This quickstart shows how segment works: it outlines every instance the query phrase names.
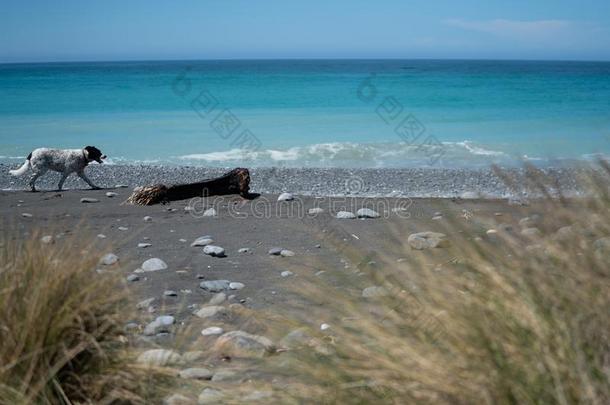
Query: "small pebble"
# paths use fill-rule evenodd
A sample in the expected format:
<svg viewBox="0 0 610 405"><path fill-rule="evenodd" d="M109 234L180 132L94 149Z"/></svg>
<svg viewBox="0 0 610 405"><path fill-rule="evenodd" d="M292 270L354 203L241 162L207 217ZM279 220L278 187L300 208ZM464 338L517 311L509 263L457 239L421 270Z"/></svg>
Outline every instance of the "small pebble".
<svg viewBox="0 0 610 405"><path fill-rule="evenodd" d="M208 245L203 248L203 253L214 257L224 257L225 255L225 249L219 246L212 245Z"/></svg>
<svg viewBox="0 0 610 405"><path fill-rule="evenodd" d="M178 296L177 292L176 292L172 290L167 290L162 294L165 296L172 297L176 297Z"/></svg>
<svg viewBox="0 0 610 405"><path fill-rule="evenodd" d="M281 277L288 277L294 274L293 272L289 271L284 271L282 272L281 273Z"/></svg>
<svg viewBox="0 0 610 405"><path fill-rule="evenodd" d="M204 336L219 335L223 333L225 333L224 332L223 328L219 327L216 327L212 326L214 327L209 327L202 330L201 333Z"/></svg>
<svg viewBox="0 0 610 405"><path fill-rule="evenodd" d="M25 218L29 218L33 217L33 215L29 213L22 213L21 216Z"/></svg>
<svg viewBox="0 0 610 405"><path fill-rule="evenodd" d="M119 226L118 229L118 230L123 231L127 231L129 228L123 226Z"/></svg>
<svg viewBox="0 0 610 405"><path fill-rule="evenodd" d="M150 243L138 243L137 247L140 248L146 248L152 246L152 244Z"/></svg>
<svg viewBox="0 0 610 405"><path fill-rule="evenodd" d="M83 198L81 198L80 201L82 203L95 203L99 202L99 199L87 197Z"/></svg>
<svg viewBox="0 0 610 405"><path fill-rule="evenodd" d="M238 282L231 282L229 285L229 289L234 290L240 290L244 288L246 286L242 283Z"/></svg>
<svg viewBox="0 0 610 405"><path fill-rule="evenodd" d="M351 212L344 211L340 211L336 214L336 218L339 219L355 219L356 217L356 215Z"/></svg>
<svg viewBox="0 0 610 405"><path fill-rule="evenodd" d="M128 275L127 278L126 278L128 282L134 282L139 280L139 276L136 274L132 274Z"/></svg>
<svg viewBox="0 0 610 405"><path fill-rule="evenodd" d="M290 201L294 200L294 196L290 193L285 192L285 193L280 194L277 201Z"/></svg>
<svg viewBox="0 0 610 405"><path fill-rule="evenodd" d="M44 244L51 244L53 241L53 236L51 235L46 235L41 238L41 242Z"/></svg>
<svg viewBox="0 0 610 405"><path fill-rule="evenodd" d="M116 192L106 192L105 194L108 198L112 198L118 195Z"/></svg>
<svg viewBox="0 0 610 405"><path fill-rule="evenodd" d="M321 323L320 330L324 331L330 329L331 326L329 324L325 323L323 323L322 325Z"/></svg>
<svg viewBox="0 0 610 405"><path fill-rule="evenodd" d="M152 222L152 220L153 220L151 216L145 216L143 219L144 222Z"/></svg>

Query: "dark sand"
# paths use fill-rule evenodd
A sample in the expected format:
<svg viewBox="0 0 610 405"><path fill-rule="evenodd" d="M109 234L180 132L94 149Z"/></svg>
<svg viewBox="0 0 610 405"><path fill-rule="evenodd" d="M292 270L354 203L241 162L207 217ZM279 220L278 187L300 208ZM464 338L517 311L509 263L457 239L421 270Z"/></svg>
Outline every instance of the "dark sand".
<svg viewBox="0 0 610 405"><path fill-rule="evenodd" d="M102 252L113 252L119 256L125 277L145 260L152 257L162 258L170 267L166 270L140 274L140 280L129 284L136 298L156 297L172 308L180 304L203 305L214 295L199 288L199 283L204 280L224 279L244 283L246 288L226 294L235 294L234 302L242 301L248 307L259 308L280 303L288 297L284 292L291 283L298 283L299 276L281 277L281 271L309 268L312 274L319 270L333 271L346 267L336 246L345 243L358 248L364 254L386 253L395 236L405 242L410 233L426 231L445 231L450 239L484 237L487 229L502 222L517 227L518 220L527 214L535 211L533 207L511 205L501 200L423 199L385 199L296 197L296 201L277 203L277 195L263 195L253 200L245 200L237 196L213 197L203 200L173 202L167 205L135 206L124 203L132 190L122 188L111 190L76 190L60 192L0 192L0 209L4 228L15 228L12 237L25 238L28 234L53 235L58 240L70 234L92 239ZM189 246L195 239L207 234L226 250L227 257L217 258L202 254L202 248ZM336 219L333 214L340 210L355 212L363 206L374 208L382 215L376 219ZM452 220L466 223L470 231L453 235L445 229ZM269 248L280 247L294 251L295 257L275 257L268 254ZM202 217L203 207L214 207L219 214L215 217ZM315 216L307 214L307 210L315 206L323 208L326 212ZM163 297L163 292L169 289L179 292L177 298ZM396 254L396 259L405 254L420 254L407 248ZM81 203L81 197L98 198L98 203ZM152 243L149 248L137 248L139 242ZM434 249L441 255L451 255L450 250ZM109 191L117 192L117 196L110 198L105 195ZM238 253L239 248L250 248L250 253ZM436 212L442 213L442 219L432 219ZM190 203L196 211L184 211ZM153 218L151 222L144 222L145 215ZM97 233L106 235L105 239L96 238ZM396 207L402 207L403 211L393 212ZM23 217L24 212L33 216Z"/></svg>

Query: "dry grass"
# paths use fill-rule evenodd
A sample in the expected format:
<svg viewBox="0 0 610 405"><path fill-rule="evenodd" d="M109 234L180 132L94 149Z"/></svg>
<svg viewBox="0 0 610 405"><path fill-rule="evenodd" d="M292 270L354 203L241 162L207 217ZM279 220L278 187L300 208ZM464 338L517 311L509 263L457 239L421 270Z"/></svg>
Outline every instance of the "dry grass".
<svg viewBox="0 0 610 405"><path fill-rule="evenodd" d="M445 250L454 260L439 260L438 251L415 251L405 244L400 247L405 261L397 262L394 254L377 254L375 267L366 265L371 259L360 252L341 245L342 252L349 262L358 264L359 275L340 277L341 288L331 287L314 278L307 288L300 283L298 295L306 301L295 308L301 315L297 322L318 321L309 331L314 338L308 344L334 354L320 354L320 350L300 350L293 354L294 359L277 371L298 384L290 392L296 399L327 403L485 403L513 404L517 403L610 404L610 208L608 167L602 163L605 172L591 182L592 195L588 198L568 201L556 196L543 201L544 215L539 225L542 236L525 237L517 230L482 237L479 241L468 238L464 220L455 220L447 227L447 234L454 236L451 247ZM383 286L389 295L367 300L361 296L362 287ZM542 194L551 194L545 178L533 171L530 179ZM331 329L321 334L316 328L322 318L331 324ZM396 240L404 244L407 235L398 233ZM342 269L328 269L332 274L347 273Z"/></svg>
<svg viewBox="0 0 610 405"><path fill-rule="evenodd" d="M127 297L116 272L99 274L95 271L100 256L92 247L75 238L52 244L42 244L37 234L27 240L12 240L5 236L0 247L0 403L25 404L109 403L115 401L126 403L145 403L153 385L146 373L133 365L122 329L130 315Z"/></svg>

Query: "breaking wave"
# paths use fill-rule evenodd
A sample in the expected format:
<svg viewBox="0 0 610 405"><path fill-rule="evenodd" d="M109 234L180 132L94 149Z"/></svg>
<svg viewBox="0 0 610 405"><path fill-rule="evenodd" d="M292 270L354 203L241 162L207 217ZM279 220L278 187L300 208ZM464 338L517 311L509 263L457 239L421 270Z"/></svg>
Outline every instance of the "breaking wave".
<svg viewBox="0 0 610 405"><path fill-rule="evenodd" d="M298 146L282 149L262 149L257 150L239 149L182 155L176 158L182 162L191 164L204 163L210 165L228 165L248 163L252 166L269 166L282 165L294 167L384 167L433 166L437 165L446 166L481 166L493 163L506 163L512 159L505 152L486 149L469 141L460 142L443 142L431 145L411 145L404 143L372 143L368 144L347 142L324 143L305 146Z"/></svg>

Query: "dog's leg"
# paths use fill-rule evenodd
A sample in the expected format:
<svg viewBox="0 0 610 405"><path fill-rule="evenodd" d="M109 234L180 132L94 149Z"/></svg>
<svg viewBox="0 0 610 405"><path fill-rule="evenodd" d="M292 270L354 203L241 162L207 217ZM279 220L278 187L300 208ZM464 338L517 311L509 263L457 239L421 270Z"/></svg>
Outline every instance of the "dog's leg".
<svg viewBox="0 0 610 405"><path fill-rule="evenodd" d="M97 190L101 188L99 187L98 187L91 182L85 174L84 171L81 171L77 172L77 175L87 183L91 188Z"/></svg>
<svg viewBox="0 0 610 405"><path fill-rule="evenodd" d="M35 183L37 179L41 176L47 172L45 171L37 171L39 172L35 172L32 176L29 183L32 192L36 192Z"/></svg>
<svg viewBox="0 0 610 405"><path fill-rule="evenodd" d="M69 173L67 174L62 174L62 176L58 184L58 191L62 191L63 185L65 181L69 175Z"/></svg>

